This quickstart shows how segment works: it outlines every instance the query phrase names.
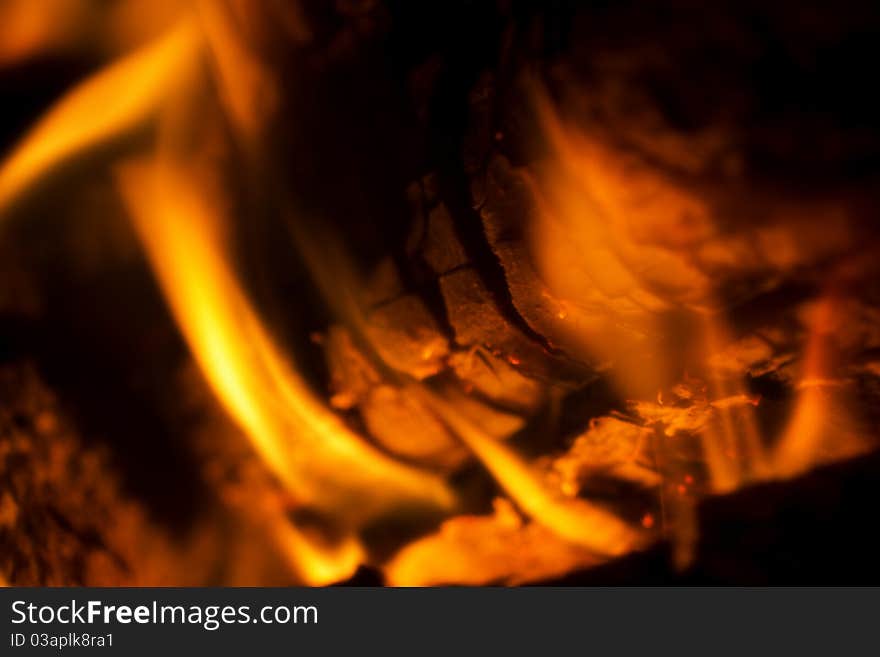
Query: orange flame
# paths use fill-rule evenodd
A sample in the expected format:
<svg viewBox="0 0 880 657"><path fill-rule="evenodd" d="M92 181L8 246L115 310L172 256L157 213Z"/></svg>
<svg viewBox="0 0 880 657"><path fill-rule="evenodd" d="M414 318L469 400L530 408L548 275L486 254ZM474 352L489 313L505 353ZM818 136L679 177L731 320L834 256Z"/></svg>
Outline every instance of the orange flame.
<svg viewBox="0 0 880 657"><path fill-rule="evenodd" d="M436 395L424 390L413 389L413 394L421 396L435 409L456 434L475 454L523 510L537 522L570 542L606 556L619 555L632 549L642 542L637 532L626 523L609 512L580 499L570 499L552 493L541 482L534 471L506 446L476 428L453 406Z"/></svg>
<svg viewBox="0 0 880 657"><path fill-rule="evenodd" d="M714 359L730 341L724 312L719 310L720 286L698 266L701 253L711 253L714 262L737 263L739 243L719 230L706 203L663 173L563 120L543 93L537 93L537 106L552 152L550 159L530 181L539 212L530 239L537 270L548 288L544 295L564 310L567 320L552 339L573 354L602 364L620 392L633 400L634 410L671 437L681 432L699 436L711 492L730 492L751 481L789 477L835 458L856 453L866 446L841 400L841 382L833 374L834 347L833 328L840 319L838 291L821 297L808 321L798 395L788 425L774 441L760 434L755 411L759 401L747 395L743 368L733 374L716 366ZM810 251L791 236L798 233L791 223L770 227L755 237L768 245L768 265L784 270L810 258ZM663 391L692 366L706 379L704 390L679 407L665 404ZM687 563L696 534L693 511L679 509L680 564ZM674 488L679 506L690 489L681 483ZM678 316L678 324L669 326L668 315Z"/></svg>
<svg viewBox="0 0 880 657"><path fill-rule="evenodd" d="M317 397L273 336L236 269L231 238L232 223L222 181L227 118L246 147L257 145L279 98L274 80L239 34L225 6L207 0L179 13L177 24L155 42L123 58L74 88L30 133L0 168L0 218L79 157L113 145L126 159L113 170L137 234L181 333L213 392L290 495L293 507L319 510L334 520L340 539L327 545L287 519L283 508L256 509L304 582L325 583L345 578L368 556L357 532L378 517L410 507L451 512L457 499L442 477L396 461L363 439ZM748 394L742 371L732 375L712 361L730 340L717 283L698 266L695 250L702 249L718 261L737 262L738 248L721 239L707 202L660 173L562 121L546 99L539 99L540 114L553 154L543 169L528 174L539 211L527 240L559 333L550 340L566 352L605 371L643 424L637 432L662 438L659 453L679 434L695 435L702 450L706 493L726 493L755 480L793 476L842 451L829 449L827 436L844 434L858 450L859 438L840 399L847 385L834 369L834 327L839 318L840 294L828 292L805 320L807 332L796 402L787 427L775 442L760 434L756 419L757 400ZM531 546L551 534L566 544L565 559L612 557L643 546L649 529L666 522L666 514L642 513L634 523L578 496L575 482L554 488L512 448L482 429L446 396L380 362L374 364L404 392L430 410L488 471L523 514L535 522ZM340 293L329 303L353 331L365 332L357 307L339 281L355 277L336 257L331 272L318 248L300 235L302 255L324 294ZM694 506L700 482L691 472L667 472L680 563L686 563L697 536ZM60 37L42 15L12 3L23 31L0 52L0 64L56 42ZM438 556L429 541L399 557L391 575L393 583L434 581L421 570ZM521 518L505 500L487 530L519 531ZM772 231L763 236L778 245L775 264L796 262L796 247ZM681 382L692 366L702 379L691 388ZM458 563L457 578L481 581ZM322 247L336 256L345 250L326 242ZM521 365L520 355L506 354L508 364Z"/></svg>
<svg viewBox="0 0 880 657"><path fill-rule="evenodd" d="M342 421L317 400L281 354L232 271L221 237L222 223L185 170L161 165L150 168L129 168L121 172L122 185L140 236L177 320L207 378L227 409L249 434L266 461L302 504L368 517L386 505L409 499L442 507L451 505L451 496L439 480L399 464L378 453L347 428Z"/></svg>
<svg viewBox="0 0 880 657"><path fill-rule="evenodd" d="M159 40L99 72L66 95L36 126L0 168L0 209L7 209L20 195L63 166L100 145L105 146L131 136L150 119L155 117L167 95L185 78L200 47L200 36L193 22L185 20Z"/></svg>
<svg viewBox="0 0 880 657"><path fill-rule="evenodd" d="M148 119L161 125L157 155L118 167L117 177L138 233L175 317L209 383L232 416L246 432L265 461L292 494L295 505L325 510L349 532L377 516L407 505L448 510L455 500L443 480L390 459L365 442L318 400L278 348L239 281L225 243L227 219L222 210L222 191L195 175L205 151L189 148L189 133L200 121L187 111L203 99L196 62L205 41L198 23L188 18L160 41L97 74L72 91L25 139L0 170L0 207L4 212L27 191L65 163L97 147L127 137ZM336 549L319 549L293 526L278 526L278 537L289 549L310 583L338 580L350 574L364 556L359 544L349 535Z"/></svg>

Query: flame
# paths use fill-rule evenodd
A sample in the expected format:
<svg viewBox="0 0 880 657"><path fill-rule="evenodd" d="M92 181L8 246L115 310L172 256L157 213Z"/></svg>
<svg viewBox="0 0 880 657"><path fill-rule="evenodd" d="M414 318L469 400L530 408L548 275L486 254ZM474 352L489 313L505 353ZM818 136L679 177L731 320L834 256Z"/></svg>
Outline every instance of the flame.
<svg viewBox="0 0 880 657"><path fill-rule="evenodd" d="M692 243L708 232L708 210L700 200L674 187L656 173L611 150L601 142L563 124L547 99L539 96L539 108L544 128L554 154L551 162L530 181L539 210L529 238L538 272L549 288L546 293L564 308L559 340L576 355L602 364L614 362L608 373L625 394L642 396L668 385L675 365L662 357L663 316L686 304L702 310L708 308L709 280L671 246Z"/></svg>
<svg viewBox="0 0 880 657"><path fill-rule="evenodd" d="M752 238L763 249L745 257L737 238L720 229L707 202L656 167L565 121L543 91L536 91L538 113L552 154L536 174L526 174L539 211L529 239L538 273L547 286L544 296L565 310L565 319L552 339L573 354L600 363L621 394L632 400L633 410L650 425L659 426L668 439L684 434L699 438L711 493L731 492L750 482L796 476L821 463L857 453L867 445L846 405L847 382L836 375L835 330L843 320L840 284L820 295L805 322L807 336L799 358L800 378L789 420L779 436L763 436L755 413L761 402L747 393L744 366L734 372L718 365L718 357L732 341L721 299L724 269L735 263L741 272L760 272L770 280L782 278L797 267L845 251L848 229L845 220L833 214L835 246L820 244L810 236L811 226L828 218L828 213L780 219L777 223L757 229ZM678 564L688 564L697 534L689 484L672 483L677 513ZM697 393L678 384L680 404L669 404L666 393L687 370L697 371L702 380ZM715 281L706 263L724 263ZM851 273L858 265L842 268Z"/></svg>
<svg viewBox="0 0 880 657"><path fill-rule="evenodd" d="M16 65L31 59L51 54L86 53L98 55L116 55L151 40L167 28L180 14L186 4L175 0L110 0L104 3L96 3L91 0L4 0L0 5L0 25L4 27L3 38L0 42L0 68Z"/></svg>
<svg viewBox="0 0 880 657"><path fill-rule="evenodd" d="M147 121L160 124L156 153L116 166L116 177L149 260L181 330L211 387L299 506L324 510L349 532L378 516L406 506L448 510L455 501L442 479L397 462L373 448L351 430L313 394L275 342L235 273L226 241L229 217L224 214L222 190L199 174L211 153L206 141L193 148L191 142L202 118L191 111L204 100L205 92L199 90L199 56L206 40L198 22L188 18L159 41L96 74L69 93L21 143L0 170L0 208L5 212L25 192L66 163L101 146L126 138ZM350 534L334 549L320 550L293 526L280 525L276 536L288 547L309 582L325 583L348 575L363 558L363 551Z"/></svg>
<svg viewBox="0 0 880 657"><path fill-rule="evenodd" d="M229 257L222 243L222 225L186 170L161 164L142 168L135 166L120 171L120 179L140 236L179 325L211 385L233 417L243 426L264 458L301 504L367 516L377 512L376 508L408 499L443 507L451 505L451 496L439 480L394 462L367 445L315 397L278 349L229 265ZM346 489L346 500L334 499L333 488L340 494Z"/></svg>
<svg viewBox="0 0 880 657"><path fill-rule="evenodd" d="M267 123L266 119L275 109L278 102L278 93L274 82L238 30L230 6L211 0L205 0L196 4L212 56L211 61L219 83L221 101L238 129L248 144L259 138ZM242 11L248 6L239 6Z"/></svg>
<svg viewBox="0 0 880 657"><path fill-rule="evenodd" d="M577 359L595 364L629 402L633 417L590 425L623 445L633 433L659 439L655 456L666 482L630 455L617 475L659 493L662 511L640 511L632 523L589 499L589 480L582 491L576 466L559 486L502 440L524 424L519 417L492 436L465 412L467 402L395 370L372 342L358 299L358 275L344 247L315 222L293 222L293 240L321 292L384 382L429 411L491 474L509 498L496 500L496 514L478 519L458 515L444 523L458 532L476 525L483 536L517 536L529 550L540 550L548 536L557 542L538 560L543 573L556 553L571 567L634 551L671 523L678 563L687 564L698 536L695 508L699 495L727 493L754 481L795 476L836 455L857 451L861 440L846 404L848 381L840 374L835 336L845 295L831 287L803 319L806 337L798 363L797 398L781 436L762 436L756 417L761 402L749 393L742 369L731 374L716 358L734 339L719 283L702 265L708 261L734 267L742 258L742 245L722 232L707 201L672 178L564 121L542 94L538 111L552 154L544 165L526 174L539 211L526 236L557 333L548 341ZM203 0L173 10L156 8L156 26L173 14L176 22L154 41L124 56L70 91L27 135L0 168L0 219L83 157L113 150L116 185L176 324L211 389L288 494L284 505L268 499L252 506L253 521L273 537L303 581L317 585L344 579L370 557L359 532L382 516L411 509L452 512L458 501L443 477L397 461L370 444L318 398L274 336L235 265L234 212L225 190L231 130L254 162L279 104L280 88L235 14L251 5ZM61 46L86 18L82 2L58 0L64 16L53 25L44 6L12 2L0 13L20 29L0 47L0 65ZM393 558L388 574L395 585L442 581L430 566L449 547L441 534L412 543ZM754 236L767 250L767 263L781 277L804 260L798 241L774 225ZM680 436L692 436L702 453L701 472L683 470L672 462L669 445ZM320 511L333 526L334 541L288 519L290 508ZM463 553L448 569L455 581L485 581L480 559ZM116 25L120 43L136 43L134 22L144 2L123 3ZM293 23L286 27L305 42L308 30ZM521 366L524 355L502 354L509 365ZM593 468L602 460L582 445ZM434 358L434 343L422 351L423 360ZM534 555L523 548L520 565ZM829 445L829 437L851 446Z"/></svg>
<svg viewBox="0 0 880 657"><path fill-rule="evenodd" d="M438 396L424 389L413 389L412 393L425 399L427 404L433 407L456 434L474 453L519 506L537 522L572 543L586 548L600 555L613 556L627 552L643 542L636 531L615 515L581 499L570 499L560 495L554 495L538 478L535 472L507 447L478 429L453 406Z"/></svg>
<svg viewBox="0 0 880 657"><path fill-rule="evenodd" d="M199 32L192 21L184 20L153 44L128 56L93 76L69 93L37 124L0 168L0 209L7 209L24 192L74 158L83 156L100 145L105 146L132 134L155 115L171 89L181 82L195 57L200 44Z"/></svg>
<svg viewBox="0 0 880 657"><path fill-rule="evenodd" d="M815 464L858 453L864 446L844 398L851 383L836 374L835 334L844 318L841 310L842 300L836 291L830 291L818 300L806 318L807 336L801 376L796 386L797 396L793 412L773 455L776 473L781 477L791 477L802 473ZM834 439L833 444L829 439L832 435Z"/></svg>
<svg viewBox="0 0 880 657"><path fill-rule="evenodd" d="M53 2L35 2L31 0L6 0L0 7L0 22L5 26L4 37L0 43L0 66L14 63L40 52L44 52L59 47L67 41L81 19L85 6L81 0L57 0Z"/></svg>

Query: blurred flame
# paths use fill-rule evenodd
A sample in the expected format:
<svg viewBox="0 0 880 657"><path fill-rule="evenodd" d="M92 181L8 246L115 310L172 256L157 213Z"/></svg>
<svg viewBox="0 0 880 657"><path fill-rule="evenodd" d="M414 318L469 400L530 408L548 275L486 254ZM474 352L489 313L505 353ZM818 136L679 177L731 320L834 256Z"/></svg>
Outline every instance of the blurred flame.
<svg viewBox="0 0 880 657"><path fill-rule="evenodd" d="M186 20L156 42L112 65L90 78L69 93L33 128L0 169L0 209L5 209L15 201L20 194L61 166L99 146L127 136L155 116L168 93L183 80L197 54L200 43L200 35L194 24Z"/></svg>
<svg viewBox="0 0 880 657"><path fill-rule="evenodd" d="M0 22L4 27L3 38L0 42L0 66L16 62L36 54L48 51L59 47L69 40L84 17L86 7L82 0L56 0L52 1L28 0L4 0L0 5Z"/></svg>
<svg viewBox="0 0 880 657"><path fill-rule="evenodd" d="M230 6L211 0L203 0L196 5L212 56L211 62L217 74L220 96L225 108L247 143L253 144L267 124L266 119L274 110L278 101L278 93L274 82L245 39ZM244 11L247 6L238 6L239 10Z"/></svg>
<svg viewBox="0 0 880 657"><path fill-rule="evenodd" d="M16 65L33 58L62 53L67 54L104 56L118 54L154 38L170 26L187 6L188 2L177 0L108 0L102 3L91 0L0 0L0 23L3 27L3 37L0 41L0 68Z"/></svg>
<svg viewBox="0 0 880 657"><path fill-rule="evenodd" d="M369 515L377 511L374 505L394 504L398 499L414 499L443 507L452 503L448 492L437 479L394 462L367 445L315 397L278 349L231 269L221 235L222 223L198 183L184 170L161 161L142 170L134 166L123 171L120 178L139 233L176 318L208 380L229 411L248 432L264 459L300 501L307 506L330 507L337 512ZM350 505L334 506L334 488L350 488Z"/></svg>
<svg viewBox="0 0 880 657"><path fill-rule="evenodd" d="M801 376L796 387L798 391L793 412L773 455L776 474L782 477L796 476L807 470L816 463L846 456L860 451L861 443L846 402L849 382L836 376L835 334L842 320L841 306L842 300L835 291L830 291L817 301L806 317L807 336Z"/></svg>
<svg viewBox="0 0 880 657"><path fill-rule="evenodd" d="M277 346L237 278L226 243L227 226L222 191L198 173L207 160L210 169L210 146L198 140L200 120L191 111L199 102L197 65L204 38L199 23L187 19L156 43L105 69L70 92L23 141L0 170L0 209L6 210L22 193L67 161L130 133L149 118L160 125L157 154L116 167L119 186L149 258L181 330L212 388L235 420L242 426L267 464L289 490L296 506L326 510L348 533L378 516L406 505L448 510L455 500L441 479L390 459L356 435L314 395ZM289 522L275 526L277 537L288 549L308 582L322 583L346 577L363 559L362 549L349 533L334 547L319 547Z"/></svg>
<svg viewBox="0 0 880 657"><path fill-rule="evenodd" d="M713 358L729 341L727 323L719 303L722 281L713 281L697 264L700 254L712 253L712 261L749 268L754 261L740 261L742 245L717 227L706 203L655 168L562 120L545 93L537 91L537 107L552 154L536 178L530 180L539 215L529 236L534 258L548 297L567 310L556 339L575 354L603 364L619 392L633 401L635 410L649 421L665 426L664 436L673 437L679 430L699 436L711 493L730 492L751 481L793 476L841 455L851 455L864 446L842 400L845 387L833 374L834 326L841 321L839 291L822 294L806 323L807 337L801 362L801 381L788 425L774 441L760 434L755 413L758 402L746 393L744 368L732 374L713 364ZM800 228L799 218L785 218L777 224L759 228L753 239L762 240L766 265L784 271L807 261L826 247ZM693 366L705 380L704 399L677 406L665 404L663 390ZM696 537L693 511L688 509L688 485L677 484L677 531L680 544L679 564L686 565ZM835 215L833 241L846 239L846 221ZM803 218L808 227L825 215ZM666 320L669 315L679 318L677 325Z"/></svg>
<svg viewBox="0 0 880 657"><path fill-rule="evenodd" d="M122 51L151 30L137 25L143 15L156 27L175 17L176 23L152 43L108 66L72 90L42 119L0 167L0 217L43 181L83 156L147 133L156 140L147 154L128 158L113 170L136 231L177 324L211 388L290 495L292 507L322 510L336 523L336 542L322 540L287 519L287 508L255 509L304 581L317 584L344 579L368 558L357 532L379 516L410 507L451 512L457 500L442 478L396 461L369 444L317 398L272 335L236 270L231 241L232 223L217 165L218 132L212 121L220 107L246 147L259 145L279 101L277 83L241 30L234 11L249 11L250 4L201 1L179 5L134 0L119 4L113 29ZM841 301L836 290L821 298L805 322L807 334L797 398L789 423L773 446L760 432L742 374L732 377L711 362L728 341L728 324L716 301L718 284L694 263L698 244L718 262L737 263L737 245L705 240L718 232L706 203L648 167L563 122L545 98L539 98L540 117L554 156L531 181L539 212L527 235L541 282L554 302L560 343L575 356L598 363L649 426L663 426L666 439L685 431L699 436L709 493L729 493L750 481L798 475L828 457L828 436L857 438L845 408L846 383L835 372L834 331ZM556 491L509 446L484 432L443 395L394 371L389 363L376 363L392 382L432 411L486 468L514 502L541 529L595 555L615 556L640 547L657 520L650 512L633 524L580 497L576 485ZM0 44L0 65L63 46L94 19L87 4L73 0L39 3L9 0L0 6L0 19L11 25ZM364 323L352 298L355 277L340 246L295 226L296 242L319 287L352 331L365 333ZM686 563L696 538L692 475L688 473L673 483L680 563ZM798 242L770 228L763 236L775 264L797 264ZM702 389L666 394L695 365L706 381ZM393 582L432 581L405 559L394 569ZM427 544L416 550L419 566L444 557ZM507 530L519 529L519 517L513 510L494 519ZM306 28L293 23L284 28L306 41ZM672 320L684 318L688 334L678 335ZM671 350L670 333L682 344ZM508 363L519 365L519 357L507 354ZM673 396L693 403L676 406Z"/></svg>
<svg viewBox="0 0 880 657"><path fill-rule="evenodd" d="M564 539L604 556L615 556L631 550L641 542L638 533L615 515L583 500L555 495L540 481L536 473L506 446L478 429L452 405L436 395L421 389L413 389L413 394L421 396L432 406L457 435L474 453L519 506L538 523L546 527Z"/></svg>

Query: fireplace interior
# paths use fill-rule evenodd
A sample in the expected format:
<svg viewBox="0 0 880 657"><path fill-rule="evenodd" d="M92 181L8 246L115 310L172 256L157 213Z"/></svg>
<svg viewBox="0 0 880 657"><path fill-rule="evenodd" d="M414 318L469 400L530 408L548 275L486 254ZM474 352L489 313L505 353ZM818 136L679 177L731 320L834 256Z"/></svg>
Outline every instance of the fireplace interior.
<svg viewBox="0 0 880 657"><path fill-rule="evenodd" d="M0 12L0 583L10 585L227 585L860 584L880 582L876 525L880 460L880 249L877 217L880 164L880 108L873 83L880 23L877 3L474 1L4 0Z"/></svg>

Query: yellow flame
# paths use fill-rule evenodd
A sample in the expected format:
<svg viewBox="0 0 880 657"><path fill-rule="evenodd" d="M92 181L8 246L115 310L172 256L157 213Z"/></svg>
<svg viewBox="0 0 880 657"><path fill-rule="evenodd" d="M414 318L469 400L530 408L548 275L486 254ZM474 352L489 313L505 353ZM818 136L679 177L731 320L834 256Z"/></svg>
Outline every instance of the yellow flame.
<svg viewBox="0 0 880 657"><path fill-rule="evenodd" d="M107 68L71 91L22 142L0 171L0 210L7 210L14 201L64 163L113 140L126 137L148 122L160 127L157 153L117 167L119 187L130 209L136 229L175 318L207 380L232 417L240 424L268 465L289 490L295 504L328 511L340 526L352 531L376 516L408 505L449 510L455 500L443 479L397 462L375 449L353 432L315 396L276 344L238 279L225 242L228 218L224 213L223 191L195 173L212 155L198 139L203 135L199 116L191 111L207 95L198 66L204 41L199 23L187 20L158 42ZM278 537L313 581L326 581L347 573L364 557L358 542L349 536L333 549L317 548L295 527L278 526Z"/></svg>
<svg viewBox="0 0 880 657"><path fill-rule="evenodd" d="M20 195L60 166L98 146L129 135L155 115L168 94L181 80L196 58L202 37L191 20L183 20L177 27L154 43L99 72L66 95L35 127L0 168L0 211L7 209Z"/></svg>
<svg viewBox="0 0 880 657"><path fill-rule="evenodd" d="M233 272L221 235L222 223L197 183L185 170L160 164L144 168L130 167L119 176L140 236L175 317L206 377L228 410L244 428L268 464L302 503L332 509L340 514L370 515L382 507L409 500L447 508L453 500L441 480L397 463L370 447L317 399L278 349Z"/></svg>
<svg viewBox="0 0 880 657"><path fill-rule="evenodd" d="M0 26L4 32L0 43L0 67L17 65L31 59L49 55L70 54L87 57L118 54L149 41L168 28L188 8L188 0L109 0L105 2L90 0L0 0Z"/></svg>
<svg viewBox="0 0 880 657"><path fill-rule="evenodd" d="M274 81L249 47L232 13L232 7L212 0L200 0L196 5L212 56L211 60L219 85L220 97L227 111L244 138L250 143L259 138L267 125L266 119L275 109L278 102L278 92Z"/></svg>
<svg viewBox="0 0 880 657"><path fill-rule="evenodd" d="M36 126L0 169L0 212L4 213L25 194L64 165L101 146L130 138L142 128L159 126L156 150L116 168L117 180L137 233L175 319L209 385L298 505L326 511L342 526L342 539L329 547L286 520L283 511L269 510L269 529L306 582L325 583L348 576L366 556L355 532L375 517L411 505L450 510L455 499L443 479L395 461L367 443L316 397L270 332L237 273L228 236L231 223L220 182L202 170L215 164L211 129L201 125L200 103L223 107L245 144L259 141L278 100L274 81L221 5L206 0L161 39L105 69L74 89ZM546 173L532 181L540 212L529 237L539 273L556 305L565 347L610 367L609 373L621 393L641 401L655 398L669 418L679 411L665 408L662 390L681 371L681 362L664 352L664 313L684 310L695 325L684 359L705 364L727 341L723 318L712 315L714 284L688 257L689 250L715 231L707 204L652 170L563 124L544 100L540 111L555 157ZM823 459L830 418L846 418L829 390L840 385L830 364L836 299L828 295L810 321L798 398L789 424L775 452L766 452L756 425L753 404L742 383L708 366L708 401L703 406L711 420L687 423L700 437L712 492L728 492L750 480L797 475ZM622 519L587 501L556 493L509 447L475 426L456 406L421 384L410 383L403 388L433 410L475 455L525 513L563 539L601 555L619 555L642 545L643 535ZM339 316L363 334L362 320L350 306L347 280L355 278L335 257L332 271L323 255L338 252L318 238L298 233L299 246L324 295L334 296ZM22 41L9 46L14 56L52 38L50 28L24 15ZM692 546L696 536L691 505L681 507L681 539ZM205 55L217 77L214 86L203 80Z"/></svg>
<svg viewBox="0 0 880 657"><path fill-rule="evenodd" d="M566 540L602 555L611 556L623 554L635 548L641 541L639 535L625 522L613 514L583 500L556 495L541 482L536 473L507 446L483 432L462 416L458 409L427 389L413 387L411 393L425 400L475 454L516 503L533 519Z"/></svg>
<svg viewBox="0 0 880 657"><path fill-rule="evenodd" d="M324 537L315 536L291 523L284 507L274 495L268 495L251 501L246 512L248 522L257 525L260 531L266 532L274 541L290 569L302 583L319 586L341 581L351 576L366 559L365 551L358 537L348 532L332 541Z"/></svg>

